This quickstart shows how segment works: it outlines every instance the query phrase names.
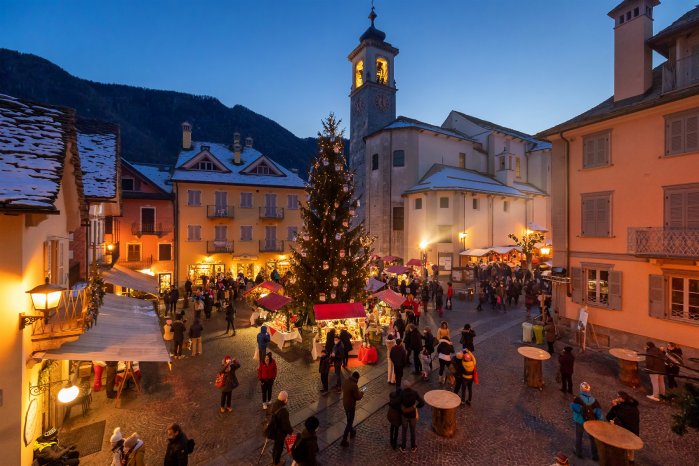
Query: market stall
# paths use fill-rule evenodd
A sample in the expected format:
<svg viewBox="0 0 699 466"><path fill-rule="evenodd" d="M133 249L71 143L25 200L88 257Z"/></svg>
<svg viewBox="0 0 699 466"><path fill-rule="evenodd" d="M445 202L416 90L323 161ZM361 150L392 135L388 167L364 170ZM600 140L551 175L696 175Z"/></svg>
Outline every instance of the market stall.
<svg viewBox="0 0 699 466"><path fill-rule="evenodd" d="M403 304L406 300L403 296L389 289L385 289L372 295L372 298L377 298L378 323L380 326L385 328L390 326L392 317L392 310L400 310Z"/></svg>
<svg viewBox="0 0 699 466"><path fill-rule="evenodd" d="M381 281L374 278L369 278L365 287L365 290L371 292L369 293L374 293L378 291L382 288L386 286L386 283Z"/></svg>
<svg viewBox="0 0 699 466"><path fill-rule="evenodd" d="M316 324L317 322L318 330L312 346L312 356L314 360L318 358L326 343L327 333L334 328L338 336L343 327L352 335L352 342L353 348L349 356L357 356L362 345L363 340L361 327L366 317L366 313L362 303L338 303L334 304L316 304L313 308Z"/></svg>
<svg viewBox="0 0 699 466"><path fill-rule="evenodd" d="M250 299L254 300L267 294L272 293L283 294L283 286L275 282L270 281L266 281L261 283L246 291L243 296Z"/></svg>
<svg viewBox="0 0 699 466"><path fill-rule="evenodd" d="M292 299L276 293L269 293L256 299L255 303L259 306L258 311L260 316L265 312L265 318L269 318L269 312L273 315L270 321L265 324L268 326L271 341L276 344L280 349L290 345L294 342L302 342L302 338L297 328L291 325L293 323L286 313L279 312L283 308L292 302Z"/></svg>

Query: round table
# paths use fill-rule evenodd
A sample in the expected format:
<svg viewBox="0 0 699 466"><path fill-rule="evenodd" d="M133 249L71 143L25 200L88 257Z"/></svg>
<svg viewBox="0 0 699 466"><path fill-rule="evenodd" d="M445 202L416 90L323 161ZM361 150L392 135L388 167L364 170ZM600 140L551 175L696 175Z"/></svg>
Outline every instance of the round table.
<svg viewBox="0 0 699 466"><path fill-rule="evenodd" d="M451 437L455 434L456 426L456 408L460 406L461 402L460 397L451 391L443 390L433 390L425 393L424 398L425 403L431 407L432 423L432 427L436 434L445 437Z"/></svg>
<svg viewBox="0 0 699 466"><path fill-rule="evenodd" d="M530 387L542 389L544 385L543 378L542 361L550 359L550 355L548 352L534 347L524 346L518 348L518 352L524 357L524 382Z"/></svg>
<svg viewBox="0 0 699 466"><path fill-rule="evenodd" d="M590 436L594 438L597 445L599 456L599 464L603 466L617 466L628 465L628 450L640 450L644 445L643 441L637 436L631 432L610 422L593 420L584 423L584 429Z"/></svg>
<svg viewBox="0 0 699 466"><path fill-rule="evenodd" d="M644 356L638 356L637 352L633 350L622 348L612 348L608 351L612 356L616 357L619 361L620 370L619 377L622 384L635 388L640 385L639 369L638 362L643 360Z"/></svg>
<svg viewBox="0 0 699 466"><path fill-rule="evenodd" d="M361 362L365 364L374 364L378 362L378 353L375 347L367 347L363 346L359 348L358 359Z"/></svg>

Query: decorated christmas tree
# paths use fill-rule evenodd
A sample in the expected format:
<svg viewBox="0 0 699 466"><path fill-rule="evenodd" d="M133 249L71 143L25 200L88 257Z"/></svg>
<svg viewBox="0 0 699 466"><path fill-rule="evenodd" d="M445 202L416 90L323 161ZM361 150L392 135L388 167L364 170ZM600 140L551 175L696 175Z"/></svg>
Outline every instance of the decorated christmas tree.
<svg viewBox="0 0 699 466"><path fill-rule="evenodd" d="M311 166L307 192L307 206L301 208L301 214L304 224L291 253L291 267L292 277L288 286L288 294L298 304L311 311L314 303L338 303L360 301L365 297L365 289L373 240L365 233L363 224L353 225L352 220L359 202L354 197L353 174L348 170L343 151L342 133L338 128L339 122L331 113L327 120L323 121L323 129L318 138L318 155Z"/></svg>

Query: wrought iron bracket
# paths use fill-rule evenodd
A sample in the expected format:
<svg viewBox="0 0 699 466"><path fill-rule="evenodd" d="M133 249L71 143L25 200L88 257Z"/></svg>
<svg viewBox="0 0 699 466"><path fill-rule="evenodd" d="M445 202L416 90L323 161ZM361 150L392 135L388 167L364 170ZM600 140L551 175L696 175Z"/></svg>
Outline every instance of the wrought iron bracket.
<svg viewBox="0 0 699 466"><path fill-rule="evenodd" d="M26 326L33 324L35 322L45 318L44 315L29 315L22 313L19 314L20 319L19 324L19 331L23 330Z"/></svg>

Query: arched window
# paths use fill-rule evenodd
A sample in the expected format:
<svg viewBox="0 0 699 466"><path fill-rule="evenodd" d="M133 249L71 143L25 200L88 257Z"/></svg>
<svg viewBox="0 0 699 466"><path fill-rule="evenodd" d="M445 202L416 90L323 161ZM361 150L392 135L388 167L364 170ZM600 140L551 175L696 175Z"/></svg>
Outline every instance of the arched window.
<svg viewBox="0 0 699 466"><path fill-rule="evenodd" d="M355 88L359 88L363 85L363 81L364 65L363 60L361 60L356 63L355 68Z"/></svg>
<svg viewBox="0 0 699 466"><path fill-rule="evenodd" d="M388 61L384 58L377 58L376 63L376 82L379 84L387 85L388 83L389 70L388 67Z"/></svg>

